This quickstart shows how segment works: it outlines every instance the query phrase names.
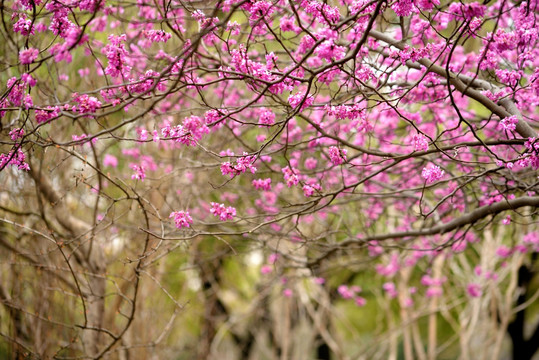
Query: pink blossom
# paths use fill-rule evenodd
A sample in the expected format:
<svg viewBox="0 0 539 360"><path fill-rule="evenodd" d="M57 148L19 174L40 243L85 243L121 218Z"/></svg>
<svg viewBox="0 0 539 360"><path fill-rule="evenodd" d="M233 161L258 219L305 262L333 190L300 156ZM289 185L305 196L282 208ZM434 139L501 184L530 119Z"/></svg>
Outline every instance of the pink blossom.
<svg viewBox="0 0 539 360"><path fill-rule="evenodd" d="M395 253L394 255L391 256L390 262L386 265L385 266L381 264L376 265L375 268L377 273L383 276L389 277L393 277L398 271L400 269L400 265L398 257Z"/></svg>
<svg viewBox="0 0 539 360"><path fill-rule="evenodd" d="M312 105L314 101L314 97L310 94L306 96L305 95L304 93L297 93L289 96L288 100L292 108L297 108L301 103L300 111L301 111L308 107Z"/></svg>
<svg viewBox="0 0 539 360"><path fill-rule="evenodd" d="M144 180L146 176L145 169L143 165L130 164L130 168L134 171L134 174L130 177L135 180L139 180L143 181Z"/></svg>
<svg viewBox="0 0 539 360"><path fill-rule="evenodd" d="M470 297L480 297L482 294L481 287L479 284L475 283L469 283L467 286L467 291Z"/></svg>
<svg viewBox="0 0 539 360"><path fill-rule="evenodd" d="M329 154L331 161L334 165L339 165L345 162L346 162L346 158L347 150L345 149L339 149L339 148L335 146L331 146L329 149Z"/></svg>
<svg viewBox="0 0 539 360"><path fill-rule="evenodd" d="M513 251L511 249L504 245L501 245L496 251L496 253L499 257L504 258L506 258L512 255Z"/></svg>
<svg viewBox="0 0 539 360"><path fill-rule="evenodd" d="M221 165L221 171L223 175L228 175L232 178L242 173L244 173L249 169L251 173L256 174L257 168L253 165L257 157L250 155L245 152L243 154L244 156L237 159L236 164L231 164L230 162L226 162Z"/></svg>
<svg viewBox="0 0 539 360"><path fill-rule="evenodd" d="M299 183L299 179L297 173L297 169L291 168L287 166L286 167L282 169L283 175L284 173L284 178L288 187L290 187L298 184Z"/></svg>
<svg viewBox="0 0 539 360"><path fill-rule="evenodd" d="M445 172L442 170L437 166L431 164L427 167L424 168L422 172L422 177L426 180L427 184L433 183L442 178Z"/></svg>
<svg viewBox="0 0 539 360"><path fill-rule="evenodd" d="M104 158L103 163L104 166L113 167L117 167L118 163L118 161L116 157L112 155L108 154L106 154Z"/></svg>
<svg viewBox="0 0 539 360"><path fill-rule="evenodd" d="M309 185L304 185L303 188L304 196L309 197L313 195L315 191L314 187L313 187Z"/></svg>
<svg viewBox="0 0 539 360"><path fill-rule="evenodd" d="M18 140L18 139L23 137L25 133L24 129L20 128L13 128L9 133L11 140L14 141Z"/></svg>
<svg viewBox="0 0 539 360"><path fill-rule="evenodd" d="M341 46L337 46L332 40L325 41L316 48L315 52L320 58L325 59L329 64L333 61L342 59L345 56L346 52L345 48Z"/></svg>
<svg viewBox="0 0 539 360"><path fill-rule="evenodd" d="M463 18L469 21L476 17L480 18L484 16L486 10L486 6L481 4L477 2L468 3L468 4L453 2L449 7L448 11L452 14L451 18Z"/></svg>
<svg viewBox="0 0 539 360"><path fill-rule="evenodd" d="M230 207L232 206L227 207L223 204L212 202L211 204L212 208L210 209L210 213L215 216L219 216L219 217L221 221L233 220L234 216L236 216L236 210L234 207Z"/></svg>
<svg viewBox="0 0 539 360"><path fill-rule="evenodd" d="M518 122L518 118L515 115L502 119L500 123L501 126L504 130L513 131L516 129L516 125Z"/></svg>
<svg viewBox="0 0 539 360"><path fill-rule="evenodd" d="M35 34L35 28L36 27L32 26L33 22L31 19L26 19L26 15L22 14L17 21L13 26L13 30L15 33L19 33L24 36L33 35Z"/></svg>
<svg viewBox="0 0 539 360"><path fill-rule="evenodd" d="M424 151L428 150L428 139L422 134L415 134L412 140L412 143L414 147L414 151Z"/></svg>
<svg viewBox="0 0 539 360"><path fill-rule="evenodd" d="M72 106L72 110L81 114L91 113L95 113L97 109L101 108L101 102L95 97L87 95L88 94L79 95L76 93L73 94L73 99L78 105Z"/></svg>
<svg viewBox="0 0 539 360"><path fill-rule="evenodd" d="M275 122L275 114L270 110L265 108L260 112L259 123L262 126L267 125L265 126L270 126L274 124Z"/></svg>
<svg viewBox="0 0 539 360"><path fill-rule="evenodd" d="M144 33L145 37L153 42L161 42L165 43L170 39L172 35L169 33L162 30L149 30Z"/></svg>
<svg viewBox="0 0 539 360"><path fill-rule="evenodd" d="M360 296L356 296L358 297L355 297L354 301L357 306L362 307L366 305L366 299Z"/></svg>
<svg viewBox="0 0 539 360"><path fill-rule="evenodd" d="M252 185L258 190L262 190L269 191L271 190L271 178L267 178L265 179L256 179L252 181Z"/></svg>
<svg viewBox="0 0 539 360"><path fill-rule="evenodd" d="M317 164L317 160L314 158L311 157L306 159L304 164L305 168L309 170L313 170L316 168Z"/></svg>
<svg viewBox="0 0 539 360"><path fill-rule="evenodd" d="M386 292L390 298L395 298L398 294L395 284L392 282L388 282L384 283L382 287L383 287L384 291L386 291Z"/></svg>
<svg viewBox="0 0 539 360"><path fill-rule="evenodd" d="M45 123L51 120L60 116L60 108L56 106L55 107L49 106L47 108L43 109L36 109L35 112L35 119L37 123L42 124L40 123Z"/></svg>
<svg viewBox="0 0 539 360"><path fill-rule="evenodd" d="M21 170L26 170L26 171L30 170L29 164L25 162L26 158L25 154L20 147L14 152L12 149L8 154L0 153L0 169L4 169L8 165L14 166Z"/></svg>
<svg viewBox="0 0 539 360"><path fill-rule="evenodd" d="M174 218L175 226L179 229L186 227L187 229L193 223L193 219L191 217L189 213L189 211L179 211L175 212L172 212L169 217L170 218Z"/></svg>
<svg viewBox="0 0 539 360"><path fill-rule="evenodd" d="M268 256L267 262L272 265L276 263L276 262L279 258L279 254L277 253L273 253Z"/></svg>
<svg viewBox="0 0 539 360"><path fill-rule="evenodd" d="M398 0L400 1L395 1L392 6L392 8L395 12L397 16L405 17L409 16L413 13L414 9L412 0Z"/></svg>
<svg viewBox="0 0 539 360"><path fill-rule="evenodd" d="M443 293L442 287L440 286L432 286L428 288L425 294L427 298L428 297L430 298L433 297L440 297Z"/></svg>
<svg viewBox="0 0 539 360"><path fill-rule="evenodd" d="M126 59L128 53L123 42L125 42L127 38L125 34L123 34L119 36L113 35L109 35L108 39L109 43L102 49L102 53L105 54L108 60L108 65L105 70L105 74L107 74L113 77L117 77L121 76L128 77L131 67L127 64Z"/></svg>
<svg viewBox="0 0 539 360"><path fill-rule="evenodd" d="M355 293L354 291L347 286L345 285L340 285L337 290L340 295L343 299L351 299L354 297Z"/></svg>
<svg viewBox="0 0 539 360"><path fill-rule="evenodd" d="M38 56L39 54L39 50L34 48L28 48L30 49L20 51L19 54L19 59L22 65L23 64L29 64L33 62Z"/></svg>

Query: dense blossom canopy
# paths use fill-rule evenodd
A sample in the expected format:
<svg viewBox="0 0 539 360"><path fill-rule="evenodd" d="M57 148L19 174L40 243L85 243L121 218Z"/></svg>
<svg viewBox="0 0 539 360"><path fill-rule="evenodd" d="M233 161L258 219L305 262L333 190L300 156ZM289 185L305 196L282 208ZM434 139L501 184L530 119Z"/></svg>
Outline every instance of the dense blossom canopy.
<svg viewBox="0 0 539 360"><path fill-rule="evenodd" d="M0 300L11 312L13 333L0 328L12 351L39 356L113 356L140 345L168 349L166 338L176 333L176 316L187 318L197 290L204 294L198 320L199 358L217 354L229 330L231 347L246 356L267 346L286 359L301 341L270 334L257 348L251 340L260 336L231 314L245 314L242 304L261 304L270 297L287 304L289 318L292 303L312 333L311 349L327 347L338 358L354 358L355 352L376 351L384 358L395 356L400 342L406 358L432 359L444 351L457 351L465 359L488 350L488 358L497 359L507 352L505 334L514 341L513 355L529 359L537 349L539 330L527 341L520 316L530 303L534 261L539 251L538 207L539 203L539 52L538 1L350 0L226 0L222 1L8 0L1 7L2 60L0 110L0 245L13 255L2 256L4 269L17 269L1 281ZM367 307L395 315L383 325L389 334L365 343L335 311L340 304L360 313ZM57 296L70 295L72 314L30 317L19 314L38 313L37 284L23 292L14 278L30 278L44 268L50 278L43 298L61 309ZM145 336L133 330L153 317L141 311L159 292L173 309ZM45 346L23 321L45 322L54 338ZM436 333L440 319L458 338ZM422 335L417 324L428 318L428 336ZM232 270L243 276L232 285L226 275ZM293 323L274 321L292 331L301 331ZM263 322L253 309L247 317ZM180 272L179 277L167 278L169 272ZM174 356L165 349L160 358Z"/></svg>

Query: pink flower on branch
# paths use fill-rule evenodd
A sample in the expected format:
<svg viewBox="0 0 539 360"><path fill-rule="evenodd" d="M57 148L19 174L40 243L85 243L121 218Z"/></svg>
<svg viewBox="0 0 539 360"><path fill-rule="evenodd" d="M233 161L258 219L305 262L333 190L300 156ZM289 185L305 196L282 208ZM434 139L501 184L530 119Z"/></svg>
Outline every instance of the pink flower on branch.
<svg viewBox="0 0 539 360"><path fill-rule="evenodd" d="M428 150L428 139L422 134L415 134L412 139L412 143L414 147L414 151L424 151Z"/></svg>
<svg viewBox="0 0 539 360"><path fill-rule="evenodd" d="M28 48L30 49L20 51L19 54L19 59L22 65L23 64L30 64L37 58L39 54L39 50L34 48Z"/></svg>
<svg viewBox="0 0 539 360"><path fill-rule="evenodd" d="M144 180L146 176L145 169L146 168L142 165L131 164L130 167L134 172L131 177L134 180L139 180L144 181Z"/></svg>
<svg viewBox="0 0 539 360"><path fill-rule="evenodd" d="M516 124L518 123L518 119L515 115L508 117L501 120L500 125L502 129L509 131L514 131L516 128Z"/></svg>
<svg viewBox="0 0 539 360"><path fill-rule="evenodd" d="M480 297L482 294L481 287L479 284L473 283L469 283L467 286L467 292L470 297Z"/></svg>
<svg viewBox="0 0 539 360"><path fill-rule="evenodd" d="M252 185L258 190L270 191L271 189L271 178L266 178L268 179L256 179L252 181Z"/></svg>
<svg viewBox="0 0 539 360"><path fill-rule="evenodd" d="M185 228L189 228L193 221L189 213L189 211L178 211L176 212L172 212L169 217L174 219L175 225L178 229Z"/></svg>
<svg viewBox="0 0 539 360"><path fill-rule="evenodd" d="M314 101L314 97L308 93L307 97L304 93L296 93L298 94L291 95L288 99L289 102L292 108L296 108L301 105L300 110L301 111L302 111L306 108L312 105Z"/></svg>
<svg viewBox="0 0 539 360"><path fill-rule="evenodd" d="M252 155L248 155L245 151L242 157L238 158L235 164L231 164L230 162L226 162L221 165L221 171L223 175L228 175L232 178L240 174L245 173L248 169L252 174L256 173L257 169L253 164L256 160L256 156Z"/></svg>
<svg viewBox="0 0 539 360"><path fill-rule="evenodd" d="M233 220L234 216L236 216L236 210L234 207L230 207L232 206L227 207L223 204L212 202L211 204L212 208L210 209L210 213L215 216L219 216L219 219L222 221Z"/></svg>
<svg viewBox="0 0 539 360"><path fill-rule="evenodd" d="M283 168L282 171L284 175L284 178L288 187L290 187L298 184L299 182L298 174L298 170L294 168L291 168L287 166L288 167Z"/></svg>
<svg viewBox="0 0 539 360"><path fill-rule="evenodd" d="M329 149L329 154L331 162L335 165L339 165L344 163L346 162L346 158L347 150L345 149L340 149L336 146L331 146Z"/></svg>
<svg viewBox="0 0 539 360"><path fill-rule="evenodd" d="M423 169L421 176L425 179L427 184L433 183L441 179L443 176L445 172L442 170L437 166L431 164Z"/></svg>

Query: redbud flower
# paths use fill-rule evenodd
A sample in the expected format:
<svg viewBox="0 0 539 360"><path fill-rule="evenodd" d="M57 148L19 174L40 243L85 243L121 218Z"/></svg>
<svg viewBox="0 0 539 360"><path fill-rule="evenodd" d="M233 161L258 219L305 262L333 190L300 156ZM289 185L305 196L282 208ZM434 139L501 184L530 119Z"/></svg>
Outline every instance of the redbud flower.
<svg viewBox="0 0 539 360"><path fill-rule="evenodd" d="M412 140L412 143L414 147L414 151L424 151L428 149L428 139L422 134L415 134Z"/></svg>
<svg viewBox="0 0 539 360"><path fill-rule="evenodd" d="M117 167L118 163L118 161L116 157L112 155L108 154L106 154L103 161L103 164L104 166L115 167L113 168Z"/></svg>
<svg viewBox="0 0 539 360"><path fill-rule="evenodd" d="M501 126L504 130L513 131L516 129L516 125L518 122L518 121L517 117L513 115L514 116L507 117L502 120L501 120L500 124Z"/></svg>
<svg viewBox="0 0 539 360"><path fill-rule="evenodd" d="M172 212L169 217L170 218L174 218L175 226L179 229L183 228L184 227L190 227L190 224L194 223L188 211L178 211L176 212Z"/></svg>
<svg viewBox="0 0 539 360"><path fill-rule="evenodd" d="M472 297L480 297L482 293L480 285L475 283L470 283L469 285L468 283L467 290L468 294Z"/></svg>
<svg viewBox="0 0 539 360"><path fill-rule="evenodd" d="M346 162L346 158L347 150L345 149L339 149L339 148L335 146L331 146L329 149L329 154L331 161L334 165L339 165L345 162Z"/></svg>
<svg viewBox="0 0 539 360"><path fill-rule="evenodd" d="M22 65L23 64L29 64L33 62L38 56L39 54L39 50L34 48L28 48L30 49L20 51L19 54L19 59Z"/></svg>
<svg viewBox="0 0 539 360"><path fill-rule="evenodd" d="M219 217L221 221L233 220L234 216L236 216L236 210L234 207L230 207L232 206L227 207L223 204L213 202L211 203L212 207L209 212L215 216L219 216Z"/></svg>
<svg viewBox="0 0 539 360"><path fill-rule="evenodd" d="M437 166L431 164L427 167L424 168L422 172L422 176L426 181L428 183L432 183L442 178L445 172L442 170Z"/></svg>

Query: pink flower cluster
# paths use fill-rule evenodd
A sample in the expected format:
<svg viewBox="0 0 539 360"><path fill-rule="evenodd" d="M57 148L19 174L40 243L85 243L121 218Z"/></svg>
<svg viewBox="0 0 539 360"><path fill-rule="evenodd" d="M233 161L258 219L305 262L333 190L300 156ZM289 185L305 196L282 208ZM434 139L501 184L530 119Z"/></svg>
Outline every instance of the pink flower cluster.
<svg viewBox="0 0 539 360"><path fill-rule="evenodd" d="M72 105L72 111L77 112L81 114L94 113L101 107L101 102L97 98L92 96L88 96L87 94L79 95L74 92L73 97L74 102L78 103L79 105Z"/></svg>
<svg viewBox="0 0 539 360"><path fill-rule="evenodd" d="M131 177L134 180L139 180L144 181L145 177L146 177L145 168L143 165L139 165L135 164L131 163L133 164L130 164L130 167L134 172Z"/></svg>
<svg viewBox="0 0 539 360"><path fill-rule="evenodd" d="M23 64L29 64L33 62L38 56L39 54L39 50L34 48L28 48L30 49L20 51L19 54L19 59L22 65Z"/></svg>
<svg viewBox="0 0 539 360"><path fill-rule="evenodd" d="M23 74L19 80L15 77L10 78L7 82L7 87L9 91L7 98L14 106L24 106L26 108L33 106L33 102L31 96L25 93L27 86L35 86L36 82L31 75Z"/></svg>
<svg viewBox="0 0 539 360"><path fill-rule="evenodd" d="M392 277L399 271L401 267L398 256L395 254L393 254L390 259L389 263L386 265L381 264L377 264L375 267L376 272L381 275L387 277ZM376 245L374 248L369 248L369 252L377 253ZM380 251L383 251L383 248L380 247Z"/></svg>
<svg viewBox="0 0 539 360"><path fill-rule="evenodd" d="M469 283L467 286L467 291L470 297L480 297L482 294L481 286L479 284L475 283Z"/></svg>
<svg viewBox="0 0 539 360"><path fill-rule="evenodd" d="M112 155L108 154L106 154L103 160L103 165L109 167L117 167L118 163L118 161L116 157Z"/></svg>
<svg viewBox="0 0 539 360"><path fill-rule="evenodd" d="M19 16L19 18L15 24L13 25L13 29L15 33L19 33L24 36L32 35L35 34L35 26L32 26L32 20L26 18L26 14L25 16L24 14Z"/></svg>
<svg viewBox="0 0 539 360"><path fill-rule="evenodd" d="M438 278L434 278L428 275L424 275L421 279L421 284L428 287L426 293L424 294L428 297L437 297L442 295L443 291L442 286L447 280L447 278L445 277Z"/></svg>
<svg viewBox="0 0 539 360"><path fill-rule="evenodd" d="M113 77L117 77L121 76L128 77L131 68L126 62L126 58L128 53L123 42L125 42L127 38L125 34L119 36L111 35L108 36L109 43L102 49L102 53L105 54L108 60L108 65L105 70L105 74L109 75Z"/></svg>
<svg viewBox="0 0 539 360"><path fill-rule="evenodd" d="M321 186L313 181L312 181L309 183L304 185L302 189L304 194L304 196L309 197L314 195L315 191L319 191L321 190Z"/></svg>
<svg viewBox="0 0 539 360"><path fill-rule="evenodd" d="M61 109L57 106L49 106L43 109L36 109L35 112L35 119L38 124L45 123L51 120L60 116L60 111Z"/></svg>
<svg viewBox="0 0 539 360"><path fill-rule="evenodd" d="M172 212L169 217L174 219L175 225L178 229L184 228L184 227L188 228L193 223L193 219L191 217L189 213L189 211L179 211L175 212Z"/></svg>
<svg viewBox="0 0 539 360"><path fill-rule="evenodd" d="M366 301L363 297L356 295L362 291L362 289L358 286L353 286L349 287L345 285L340 285L337 290L337 291L342 298L346 300L353 299L354 299L355 302L357 306L364 306L366 303Z"/></svg>
<svg viewBox="0 0 539 360"><path fill-rule="evenodd" d="M271 2L267 1L257 1L250 7L249 11L250 15L249 20L250 25L253 26L257 22L262 19L266 19L266 21L270 21L270 16L275 10L275 6Z"/></svg>
<svg viewBox="0 0 539 360"><path fill-rule="evenodd" d="M161 42L165 43L170 39L172 35L169 33L162 30L149 30L144 33L145 37L153 42Z"/></svg>
<svg viewBox="0 0 539 360"><path fill-rule="evenodd" d="M406 17L411 15L414 11L413 1L411 0L400 0L395 2L394 2L392 6L391 5L392 10L394 10L396 15L402 17Z"/></svg>
<svg viewBox="0 0 539 360"><path fill-rule="evenodd" d="M320 58L326 60L329 64L333 61L339 60L343 58L346 54L346 50L344 47L336 45L333 40L326 40L316 48L315 52Z"/></svg>
<svg viewBox="0 0 539 360"><path fill-rule="evenodd" d="M252 185L258 190L262 190L269 191L271 190L271 178L267 178L265 179L256 179L252 181Z"/></svg>
<svg viewBox="0 0 539 360"><path fill-rule="evenodd" d="M152 70L148 70L142 75L140 75L138 81L134 79L131 79L131 84L127 86L128 91L134 93L140 93L144 94L155 89L159 91L164 91L166 88L166 84L164 80L160 79L160 73Z"/></svg>
<svg viewBox="0 0 539 360"><path fill-rule="evenodd" d="M464 19L469 21L476 17L480 18L483 17L486 11L487 7L477 2L474 2L466 4L461 3L457 2L452 2L447 11L451 14L450 19Z"/></svg>
<svg viewBox="0 0 539 360"><path fill-rule="evenodd" d="M348 119L352 120L360 118L365 116L365 111L364 106L359 104L351 105L340 105L334 106L326 105L324 108L328 115L337 117L335 119Z"/></svg>
<svg viewBox="0 0 539 360"><path fill-rule="evenodd" d="M422 134L415 134L412 139L412 143L414 147L414 151L424 151L428 150L428 139Z"/></svg>
<svg viewBox="0 0 539 360"><path fill-rule="evenodd" d="M215 216L219 216L219 219L222 221L233 220L234 216L236 216L236 209L233 207L229 206L227 207L226 208L224 204L213 202L211 204L212 208L210 209L210 213Z"/></svg>
<svg viewBox="0 0 539 360"><path fill-rule="evenodd" d="M192 139L195 143L199 142L202 139L203 135L208 134L210 130L205 123L204 119L200 117L194 115L184 119L182 125L183 123L183 128L188 134ZM184 142L187 137L188 136L184 136L179 139L180 142Z"/></svg>
<svg viewBox="0 0 539 360"><path fill-rule="evenodd" d="M333 7L325 3L315 0L301 0L301 6L307 13L312 14L320 23L327 24L329 20L329 23L334 23L338 22L340 18L339 8L335 6Z"/></svg>
<svg viewBox="0 0 539 360"><path fill-rule="evenodd" d="M275 115L271 110L264 108L263 108L260 113L259 121L258 123L262 126L267 125L265 126L270 126L274 124L275 122Z"/></svg>
<svg viewBox="0 0 539 360"><path fill-rule="evenodd" d="M390 298L394 298L397 297L398 293L398 292L394 283L392 282L385 282L382 287L385 292L387 293Z"/></svg>
<svg viewBox="0 0 539 360"><path fill-rule="evenodd" d="M281 170L284 175L284 178L288 187L290 187L298 184L299 183L299 179L297 174L298 170L287 166Z"/></svg>
<svg viewBox="0 0 539 360"><path fill-rule="evenodd" d="M20 128L13 128L9 133L11 140L14 141L18 140L18 139L23 137L25 133L24 129Z"/></svg>
<svg viewBox="0 0 539 360"><path fill-rule="evenodd" d="M422 173L422 177L425 179L427 184L433 183L437 181L442 178L445 172L442 170L437 166L431 164L423 169Z"/></svg>
<svg viewBox="0 0 539 360"><path fill-rule="evenodd" d="M24 153L19 147L15 153L12 149L8 154L0 153L0 170L4 169L8 165L16 166L20 170L30 170L29 164L25 162L26 158Z"/></svg>
<svg viewBox="0 0 539 360"><path fill-rule="evenodd" d="M334 165L338 165L342 164L346 162L346 158L347 150L345 149L340 149L336 146L331 146L329 149L329 156L331 161Z"/></svg>
<svg viewBox="0 0 539 360"><path fill-rule="evenodd" d="M314 97L310 94L306 96L305 95L304 93L297 93L289 96L288 100L292 108L297 108L301 103L300 111L302 111L306 108L312 105L314 101Z"/></svg>
<svg viewBox="0 0 539 360"><path fill-rule="evenodd" d="M514 114L513 116L507 117L501 120L500 124L502 128L503 129L509 131L514 131L516 128L516 124L518 123L518 119Z"/></svg>
<svg viewBox="0 0 539 360"><path fill-rule="evenodd" d="M248 155L245 151L243 154L244 156L237 159L236 164L232 165L230 162L226 162L221 165L221 171L223 175L229 175L232 179L236 176L249 170L254 174L258 169L253 165L257 158L253 155Z"/></svg>

